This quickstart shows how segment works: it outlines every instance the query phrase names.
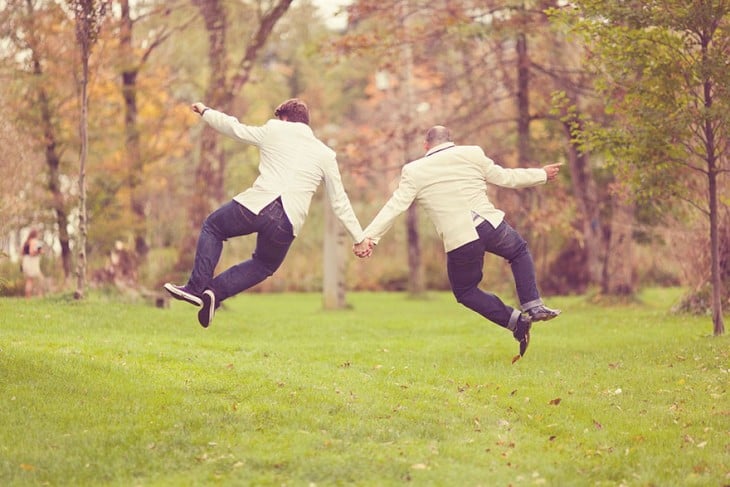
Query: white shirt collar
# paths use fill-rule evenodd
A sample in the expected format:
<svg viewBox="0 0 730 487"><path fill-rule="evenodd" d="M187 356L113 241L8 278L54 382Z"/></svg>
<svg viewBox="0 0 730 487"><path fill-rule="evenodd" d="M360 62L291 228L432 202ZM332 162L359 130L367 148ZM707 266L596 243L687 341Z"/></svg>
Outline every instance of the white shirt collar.
<svg viewBox="0 0 730 487"><path fill-rule="evenodd" d="M455 142L445 142L433 147L427 151L426 156L428 156L436 152L455 146Z"/></svg>

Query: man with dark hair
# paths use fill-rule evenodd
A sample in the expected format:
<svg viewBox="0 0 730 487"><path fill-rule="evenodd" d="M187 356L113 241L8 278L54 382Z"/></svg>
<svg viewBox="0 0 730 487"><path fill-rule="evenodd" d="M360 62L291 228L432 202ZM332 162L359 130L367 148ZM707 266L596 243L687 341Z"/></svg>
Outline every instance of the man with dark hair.
<svg viewBox="0 0 730 487"><path fill-rule="evenodd" d="M244 125L235 118L207 107L199 102L192 105L192 110L217 131L241 142L251 144L260 149L259 175L252 186L209 215L203 224L198 240L193 268L188 282L182 286L167 283L163 286L173 297L200 306L198 321L206 328L212 321L216 309L222 301L257 284L273 274L283 262L292 242L304 223L312 198L320 183L324 180L327 196L335 214L353 239L360 253L367 255L370 248L343 186L335 152L316 137L309 126L309 113L307 105L299 99L291 99L282 103L275 111L276 119L271 119L262 126ZM213 274L222 252L222 242L230 238L257 233L256 248L251 258L226 270L214 278Z"/></svg>
<svg viewBox="0 0 730 487"><path fill-rule="evenodd" d="M309 115L308 108L304 102L296 98L287 100L279 105L273 114L278 118L283 119L285 116L287 121L304 123L304 124L309 125Z"/></svg>
<svg viewBox="0 0 730 487"><path fill-rule="evenodd" d="M560 164L550 164L542 168L508 169L495 164L478 146L458 146L453 143L447 127L435 126L427 131L425 139L426 156L405 165L402 170L399 186L364 232L375 245L392 225L396 217L404 211L416 200L423 206L443 241L447 256L447 270L450 283L457 301L495 323L510 330L516 340L520 342L520 355L524 354L529 343L532 322L555 318L561 312L545 306L538 292L533 261L526 242L504 219L504 212L494 207L487 195L487 184L513 188L523 188L545 183L558 175ZM504 304L496 295L482 291L478 286L483 277L482 271L485 251L504 257L511 265L522 312ZM361 245L353 249L357 256L366 257L370 255Z"/></svg>

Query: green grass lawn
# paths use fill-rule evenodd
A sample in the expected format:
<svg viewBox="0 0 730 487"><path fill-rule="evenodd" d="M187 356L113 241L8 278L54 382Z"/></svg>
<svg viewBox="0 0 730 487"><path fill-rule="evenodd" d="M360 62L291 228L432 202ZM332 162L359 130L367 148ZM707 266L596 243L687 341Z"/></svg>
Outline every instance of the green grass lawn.
<svg viewBox="0 0 730 487"><path fill-rule="evenodd" d="M351 310L323 312L320 294L244 294L226 302L209 329L200 328L193 306L174 301L169 309L117 302L96 295L81 303L55 298L42 300L0 299L0 485L102 486L269 485L306 486L342 485L495 486L545 485L566 486L730 486L730 360L727 337L712 338L710 318L672 316L667 311L679 294L675 289L644 292L640 305L598 307L579 297L549 299L565 313L553 322L535 324L527 356L512 365L518 346L509 333L457 304L449 293L433 293L427 301L410 300L404 294L350 293Z"/></svg>

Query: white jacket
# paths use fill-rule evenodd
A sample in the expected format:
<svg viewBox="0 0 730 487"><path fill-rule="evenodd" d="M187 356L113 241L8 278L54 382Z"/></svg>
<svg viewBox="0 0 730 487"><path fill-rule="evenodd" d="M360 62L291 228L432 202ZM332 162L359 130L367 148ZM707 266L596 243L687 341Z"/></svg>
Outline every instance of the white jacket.
<svg viewBox="0 0 730 487"><path fill-rule="evenodd" d="M450 142L431 148L423 158L410 162L403 167L399 185L388 201L365 230L365 235L377 242L393 224L395 218L409 207L415 199L425 210L435 226L447 253L479 238L475 228L474 215L478 215L496 228L503 221L504 213L493 205L487 195L487 183L510 188L529 187L545 183L547 179L547 173L541 168L503 168L486 156L479 146L457 146Z"/></svg>
<svg viewBox="0 0 730 487"><path fill-rule="evenodd" d="M239 141L257 146L260 152L259 175L250 188L236 195L234 199L256 214L277 198L281 197L284 209L292 225L294 235L298 234L305 221L312 198L320 183L324 180L327 196L335 214L355 242L362 242L364 234L343 186L334 151L317 138L307 124L271 119L262 126L250 126L240 123L236 118L212 109L206 109L202 117L208 124L219 132Z"/></svg>

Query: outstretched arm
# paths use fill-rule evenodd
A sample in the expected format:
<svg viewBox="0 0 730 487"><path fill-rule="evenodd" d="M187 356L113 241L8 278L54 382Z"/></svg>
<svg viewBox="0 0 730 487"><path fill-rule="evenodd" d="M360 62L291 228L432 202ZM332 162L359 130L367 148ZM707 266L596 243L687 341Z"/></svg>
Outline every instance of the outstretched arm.
<svg viewBox="0 0 730 487"><path fill-rule="evenodd" d="M400 181L398 187L364 232L372 244L370 250L372 254L372 246L376 245L381 237L390 229L394 222L395 218L408 209L415 199L418 191L406 168L404 168L402 172Z"/></svg>
<svg viewBox="0 0 730 487"><path fill-rule="evenodd" d="M191 105L192 111L200 115L214 129L223 134L242 142L258 146L263 138L266 128L251 126L240 123L236 118L211 108L200 102L196 102Z"/></svg>
<svg viewBox="0 0 730 487"><path fill-rule="evenodd" d="M547 175L547 180L550 181L554 180L557 176L559 172L560 168L563 164L564 163L555 163L553 164L546 165L542 168L544 169Z"/></svg>

